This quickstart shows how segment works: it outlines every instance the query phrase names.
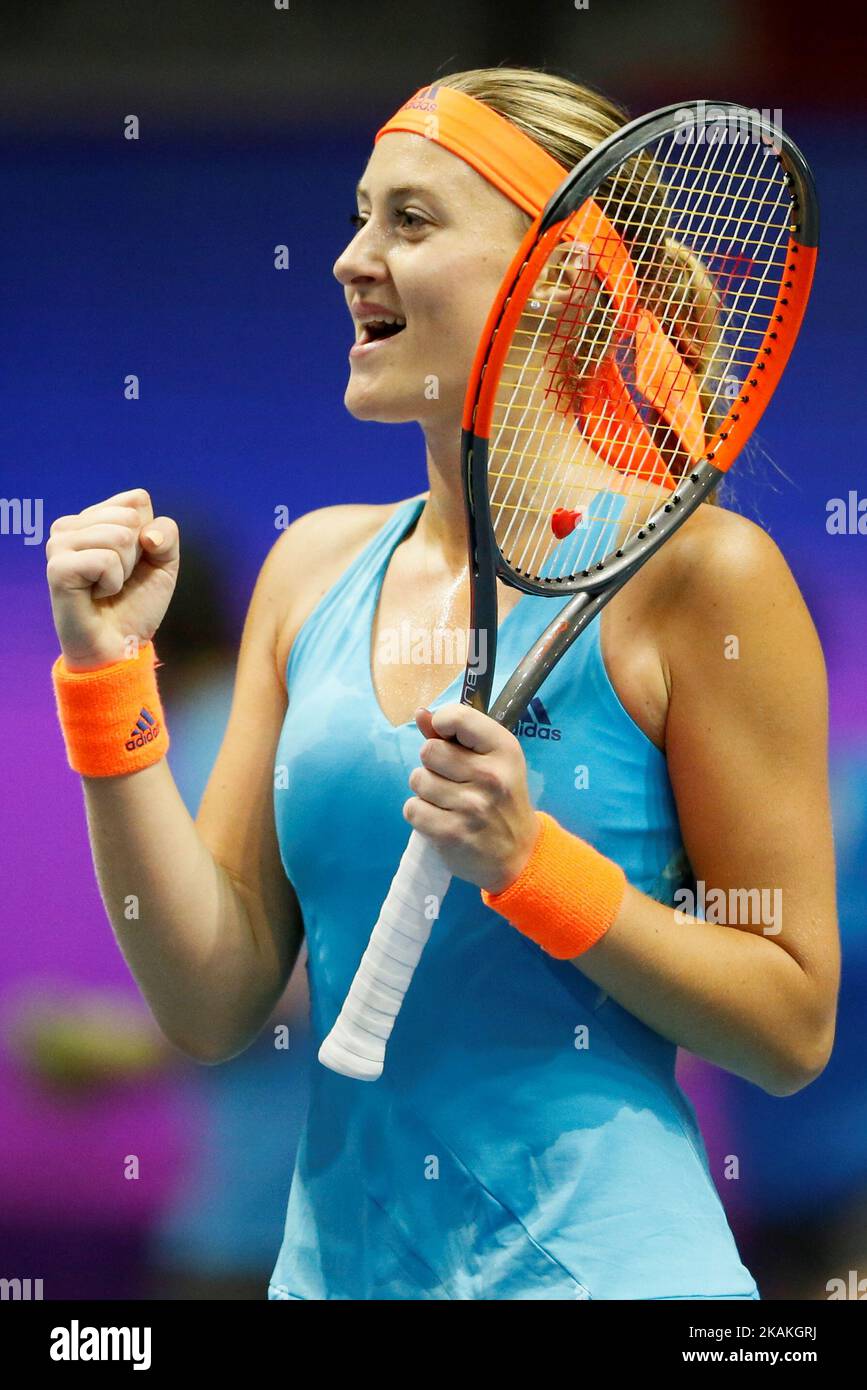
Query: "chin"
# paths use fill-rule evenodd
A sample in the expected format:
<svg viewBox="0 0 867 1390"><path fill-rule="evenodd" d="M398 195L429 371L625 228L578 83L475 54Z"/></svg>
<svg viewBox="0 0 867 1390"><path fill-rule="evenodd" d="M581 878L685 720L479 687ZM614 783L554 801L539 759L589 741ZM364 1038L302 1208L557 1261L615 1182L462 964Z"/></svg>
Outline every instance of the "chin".
<svg viewBox="0 0 867 1390"><path fill-rule="evenodd" d="M389 399L386 393L374 390L369 392L357 391L350 382L344 397L344 407L357 420L382 423L410 423L418 418L418 406L413 407L411 403L402 403L397 399Z"/></svg>

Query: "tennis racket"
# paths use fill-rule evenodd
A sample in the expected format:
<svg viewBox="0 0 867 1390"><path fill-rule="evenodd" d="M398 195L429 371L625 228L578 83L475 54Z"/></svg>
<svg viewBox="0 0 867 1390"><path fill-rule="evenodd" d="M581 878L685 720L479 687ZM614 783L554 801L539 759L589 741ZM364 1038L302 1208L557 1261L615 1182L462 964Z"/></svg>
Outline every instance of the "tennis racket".
<svg viewBox="0 0 867 1390"><path fill-rule="evenodd" d="M493 304L475 357L462 420L462 457L471 585L471 637L461 699L512 729L545 678L590 621L718 485L748 440L778 384L804 314L816 256L818 212L812 175L796 145L757 113L730 103L673 105L639 118L606 139L569 174L525 235ZM450 883L449 871L432 843L413 830L345 1002L317 1056L325 1066L351 1077L374 1081L382 1072L387 1042ZM489 708L497 632L497 577L525 593L566 600Z"/></svg>

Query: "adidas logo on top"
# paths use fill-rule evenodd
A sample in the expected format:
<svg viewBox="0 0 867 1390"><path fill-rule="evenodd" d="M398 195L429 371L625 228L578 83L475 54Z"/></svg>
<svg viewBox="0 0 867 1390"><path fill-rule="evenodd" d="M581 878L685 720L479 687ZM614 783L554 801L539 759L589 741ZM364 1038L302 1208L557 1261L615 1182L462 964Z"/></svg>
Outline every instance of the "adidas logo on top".
<svg viewBox="0 0 867 1390"><path fill-rule="evenodd" d="M152 741L159 735L160 725L150 711L142 707L139 718L124 746L128 751L132 751Z"/></svg>
<svg viewBox="0 0 867 1390"><path fill-rule="evenodd" d="M439 84L435 84L420 92L414 97L405 103L405 109L417 109L429 111L437 111L436 101Z"/></svg>
<svg viewBox="0 0 867 1390"><path fill-rule="evenodd" d="M541 699L537 696L530 700L527 706L521 715L514 729L516 736L541 740L557 741L561 740L561 730L553 726L547 711Z"/></svg>

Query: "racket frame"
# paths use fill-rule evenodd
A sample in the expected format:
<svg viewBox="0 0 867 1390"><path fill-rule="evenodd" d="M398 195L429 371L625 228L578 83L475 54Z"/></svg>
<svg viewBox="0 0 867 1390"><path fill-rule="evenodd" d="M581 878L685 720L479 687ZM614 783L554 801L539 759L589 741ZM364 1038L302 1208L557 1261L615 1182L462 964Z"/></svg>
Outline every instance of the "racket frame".
<svg viewBox="0 0 867 1390"><path fill-rule="evenodd" d="M818 209L813 178L802 152L786 134L759 115L733 102L678 102L639 118L607 138L577 165L526 232L488 316L473 365L463 412L461 450L471 587L470 627L476 659L468 663L460 699L511 727L557 661L607 601L685 521L722 480L757 424L779 381L800 328L812 283L818 238ZM510 565L497 546L491 519L488 491L488 429L500 370L509 348L513 328L535 283L535 269L544 262L570 222L616 167L645 149L653 140L672 133L671 116L691 109L749 116L753 133L781 163L791 190L793 214L786 256L786 273L746 384L709 441L705 457L688 472L636 533L615 555L567 578L536 579ZM563 607L523 659L491 709L490 702L497 645L497 578L528 595L574 595L576 600ZM532 680L531 669L540 662L539 681ZM480 649L478 634L487 634Z"/></svg>

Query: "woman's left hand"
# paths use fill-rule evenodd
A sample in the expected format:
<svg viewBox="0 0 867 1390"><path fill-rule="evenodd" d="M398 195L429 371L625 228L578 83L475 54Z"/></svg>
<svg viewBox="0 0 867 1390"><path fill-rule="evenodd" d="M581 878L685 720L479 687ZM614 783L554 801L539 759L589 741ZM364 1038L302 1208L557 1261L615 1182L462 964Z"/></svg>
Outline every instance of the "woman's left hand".
<svg viewBox="0 0 867 1390"><path fill-rule="evenodd" d="M529 796L524 755L518 739L495 720L468 705L457 702L432 712L423 707L416 711L416 724L426 738L420 749L421 766L411 772L408 783L414 794L403 806L404 819L433 842L452 874L492 893L500 893L513 883L528 861L539 831L539 822Z"/></svg>

